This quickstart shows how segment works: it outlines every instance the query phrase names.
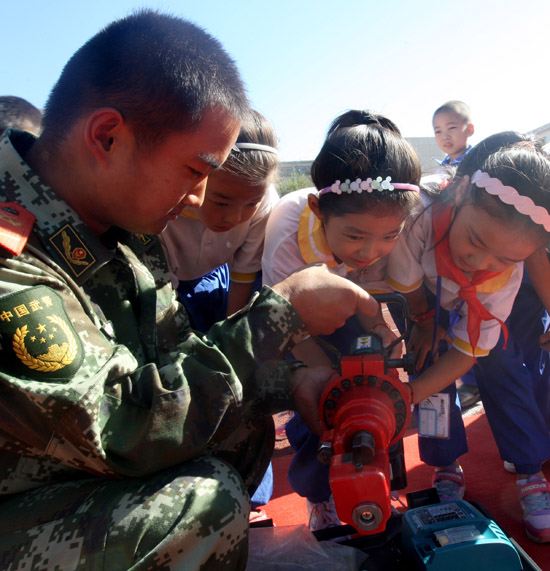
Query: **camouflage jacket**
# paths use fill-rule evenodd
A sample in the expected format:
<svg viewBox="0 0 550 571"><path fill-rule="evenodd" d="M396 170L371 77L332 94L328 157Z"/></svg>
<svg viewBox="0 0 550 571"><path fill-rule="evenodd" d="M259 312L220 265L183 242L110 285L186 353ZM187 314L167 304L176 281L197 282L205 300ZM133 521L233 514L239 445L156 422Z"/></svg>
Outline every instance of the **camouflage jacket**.
<svg viewBox="0 0 550 571"><path fill-rule="evenodd" d="M21 156L35 139L19 131L8 131L0 140L0 242L5 245L6 231L19 224L16 204L35 214L36 220L25 249L17 256L0 247L0 494L8 494L55 482L95 475L110 478L145 475L201 455L214 453L244 421L290 407L289 364L279 361L305 334L303 323L288 302L266 287L245 310L212 328L206 336L198 336L189 329L186 313L175 299L160 244L155 236L139 236L115 229L100 238L93 235L76 213L26 165Z"/></svg>

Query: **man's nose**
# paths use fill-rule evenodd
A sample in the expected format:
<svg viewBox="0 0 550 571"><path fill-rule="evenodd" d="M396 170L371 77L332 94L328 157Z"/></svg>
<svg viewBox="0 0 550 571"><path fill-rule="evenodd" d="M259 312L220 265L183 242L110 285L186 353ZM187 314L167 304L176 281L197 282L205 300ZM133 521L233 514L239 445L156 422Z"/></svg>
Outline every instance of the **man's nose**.
<svg viewBox="0 0 550 571"><path fill-rule="evenodd" d="M187 194L182 202L187 206L194 208L199 208L203 204L205 196L206 186L207 179L202 180L194 186L192 188Z"/></svg>

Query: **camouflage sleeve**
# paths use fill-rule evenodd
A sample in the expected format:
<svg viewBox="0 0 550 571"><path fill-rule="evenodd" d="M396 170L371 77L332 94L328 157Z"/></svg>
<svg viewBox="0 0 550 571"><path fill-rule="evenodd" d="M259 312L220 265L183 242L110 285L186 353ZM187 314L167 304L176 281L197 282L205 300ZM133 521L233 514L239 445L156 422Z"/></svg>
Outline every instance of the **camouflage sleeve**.
<svg viewBox="0 0 550 571"><path fill-rule="evenodd" d="M279 361L305 333L301 320L288 302L266 287L246 309L214 327L206 336L200 337L191 332L176 346L161 366L156 363L139 364L127 347L117 344L108 323L77 286L48 267L47 262L24 254L16 259L0 260L0 380L2 387L0 406L0 494L38 485L69 468L106 476L147 474L210 452L251 416L289 407L289 375L293 365Z"/></svg>

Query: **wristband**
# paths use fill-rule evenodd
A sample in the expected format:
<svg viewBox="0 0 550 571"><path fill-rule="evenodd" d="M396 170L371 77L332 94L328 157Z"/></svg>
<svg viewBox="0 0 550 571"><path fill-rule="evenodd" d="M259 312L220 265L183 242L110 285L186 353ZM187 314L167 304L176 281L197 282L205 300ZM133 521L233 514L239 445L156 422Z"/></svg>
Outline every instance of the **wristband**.
<svg viewBox="0 0 550 571"><path fill-rule="evenodd" d="M413 322L418 323L422 323L428 321L434 317L435 313L435 308L432 308L432 309L426 312L418 314L411 315L410 318Z"/></svg>

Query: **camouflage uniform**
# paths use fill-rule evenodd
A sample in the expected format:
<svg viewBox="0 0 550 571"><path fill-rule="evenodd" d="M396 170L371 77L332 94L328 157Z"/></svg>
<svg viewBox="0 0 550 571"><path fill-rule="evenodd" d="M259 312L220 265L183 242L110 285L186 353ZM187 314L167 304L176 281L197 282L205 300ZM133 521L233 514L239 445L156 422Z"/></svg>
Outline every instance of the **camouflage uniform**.
<svg viewBox="0 0 550 571"><path fill-rule="evenodd" d="M175 298L157 237L134 235L115 229L97 239L72 209L21 160L34 139L23 132L9 131L0 141L0 223L17 230L19 216L13 202L23 206L37 217L25 249L18 257L0 248L0 495L0 568L21 569L184 569L240 569L246 565L249 498L269 462L273 444L273 425L269 414L291 407L289 379L293 364L279 361L305 334L302 321L288 302L266 287L245 311L213 327L206 336L197 336L189 329L187 317Z"/></svg>

